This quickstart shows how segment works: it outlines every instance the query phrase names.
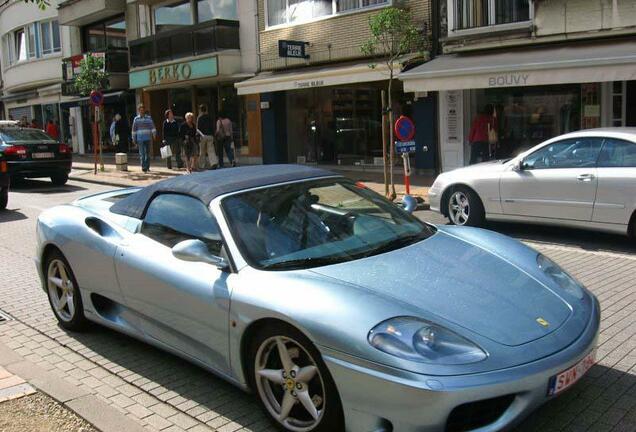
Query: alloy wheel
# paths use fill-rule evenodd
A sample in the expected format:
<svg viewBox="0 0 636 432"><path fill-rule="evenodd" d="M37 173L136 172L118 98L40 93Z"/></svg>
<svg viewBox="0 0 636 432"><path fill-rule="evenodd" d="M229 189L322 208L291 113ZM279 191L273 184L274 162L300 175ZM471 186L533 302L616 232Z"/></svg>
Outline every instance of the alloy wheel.
<svg viewBox="0 0 636 432"><path fill-rule="evenodd" d="M47 281L48 294L52 305L58 317L63 321L68 322L72 321L75 315L75 302L74 304L75 288L73 282L70 276L70 272L65 263L58 259L52 259L48 266Z"/></svg>
<svg viewBox="0 0 636 432"><path fill-rule="evenodd" d="M461 191L455 191L451 196L449 201L448 210L451 221L456 225L464 225L468 222L470 215L470 205L469 200L465 193Z"/></svg>
<svg viewBox="0 0 636 432"><path fill-rule="evenodd" d="M307 350L299 343L291 338L283 336L275 336L267 339L260 345L255 358L255 374L257 390L262 401L270 415L288 430L296 432L307 432L313 430L321 421L324 414L325 400L325 385L319 369L315 361Z"/></svg>

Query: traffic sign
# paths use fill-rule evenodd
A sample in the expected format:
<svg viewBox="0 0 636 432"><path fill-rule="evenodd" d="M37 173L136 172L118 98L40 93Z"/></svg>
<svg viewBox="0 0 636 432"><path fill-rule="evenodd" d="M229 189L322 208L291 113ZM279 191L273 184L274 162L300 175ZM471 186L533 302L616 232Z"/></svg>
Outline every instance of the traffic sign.
<svg viewBox="0 0 636 432"><path fill-rule="evenodd" d="M415 135L415 126L413 121L408 117L402 115L397 119L395 123L394 130L396 136L398 140L403 142L412 141Z"/></svg>
<svg viewBox="0 0 636 432"><path fill-rule="evenodd" d="M104 98L103 94L101 91L95 90L90 93L90 101L92 105L96 106L100 106L103 104Z"/></svg>
<svg viewBox="0 0 636 432"><path fill-rule="evenodd" d="M405 153L411 153L416 151L416 145L415 141L396 141L395 143L395 147L396 153L400 154Z"/></svg>

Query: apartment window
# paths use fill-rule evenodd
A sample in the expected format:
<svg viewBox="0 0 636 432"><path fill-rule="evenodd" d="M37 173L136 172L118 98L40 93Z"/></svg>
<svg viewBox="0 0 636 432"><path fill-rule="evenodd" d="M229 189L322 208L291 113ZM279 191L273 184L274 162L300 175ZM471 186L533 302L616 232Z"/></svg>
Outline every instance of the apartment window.
<svg viewBox="0 0 636 432"><path fill-rule="evenodd" d="M39 41L42 55L48 55L61 50L59 27L58 20L50 21L40 22L39 35Z"/></svg>
<svg viewBox="0 0 636 432"><path fill-rule="evenodd" d="M18 62L27 60L27 50L25 32L23 28L17 30L13 32L14 48L14 62Z"/></svg>
<svg viewBox="0 0 636 432"><path fill-rule="evenodd" d="M197 15L199 23L210 21L214 19L221 19L236 20L238 19L237 6L235 1L217 0L197 0Z"/></svg>
<svg viewBox="0 0 636 432"><path fill-rule="evenodd" d="M530 0L449 0L452 7L452 11L454 16L454 30L461 30L526 21L530 20Z"/></svg>
<svg viewBox="0 0 636 432"><path fill-rule="evenodd" d="M194 24L191 2L188 0L176 3L168 4L155 7L154 12L155 32L158 33L175 29Z"/></svg>
<svg viewBox="0 0 636 432"><path fill-rule="evenodd" d="M127 47L126 38L126 28L124 16L119 16L108 20L91 24L82 28L84 47L84 51L94 52L109 49L124 49Z"/></svg>
<svg viewBox="0 0 636 432"><path fill-rule="evenodd" d="M29 58L34 58L38 57L38 48L37 44L38 36L38 27L37 23L31 23L27 28L28 34L28 38Z"/></svg>
<svg viewBox="0 0 636 432"><path fill-rule="evenodd" d="M391 2L388 0L267 0L267 22L268 26L273 26L285 24L292 24L306 22L311 20L336 14L353 11L364 8L385 5Z"/></svg>

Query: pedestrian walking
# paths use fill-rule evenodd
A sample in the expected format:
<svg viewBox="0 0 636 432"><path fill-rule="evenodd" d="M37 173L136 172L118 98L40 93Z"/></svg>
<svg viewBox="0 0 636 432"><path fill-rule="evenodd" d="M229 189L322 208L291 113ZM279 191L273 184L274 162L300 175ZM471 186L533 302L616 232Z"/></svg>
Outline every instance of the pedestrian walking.
<svg viewBox="0 0 636 432"><path fill-rule="evenodd" d="M493 136L496 136L497 125L494 113L494 108L492 104L486 104L479 115L473 121L468 139L471 147L470 164L481 162L488 160L490 155L490 147L492 143Z"/></svg>
<svg viewBox="0 0 636 432"><path fill-rule="evenodd" d="M115 115L114 130L114 136L118 152L128 152L128 150L130 139L130 130L129 125L127 120L118 113Z"/></svg>
<svg viewBox="0 0 636 432"><path fill-rule="evenodd" d="M186 159L186 169L188 173L192 173L193 171L197 171L197 166L199 151L198 141L199 135L194 120L194 113L188 112L185 116L185 122L180 126L179 133L180 136L183 141L183 148Z"/></svg>
<svg viewBox="0 0 636 432"><path fill-rule="evenodd" d="M53 119L49 118L47 122L46 129L46 133L52 138L57 141L59 138L60 132L58 126L54 123Z"/></svg>
<svg viewBox="0 0 636 432"><path fill-rule="evenodd" d="M143 104L138 104L138 114L133 121L132 131L133 143L138 146L142 170L145 173L150 171L150 161L149 156L150 146L152 142L156 137L157 133L154 123L151 117L147 115Z"/></svg>
<svg viewBox="0 0 636 432"><path fill-rule="evenodd" d="M217 155L219 163L219 167L224 168L224 152L226 153L231 166L236 166L233 148L233 126L231 121L224 112L221 112L216 122L215 145Z"/></svg>
<svg viewBox="0 0 636 432"><path fill-rule="evenodd" d="M165 110L165 118L162 129L162 138L165 144L170 146L172 154L175 158L177 169L183 168L183 162L181 154L182 148L179 132L179 125L175 118L172 109ZM167 168L172 170L172 157L167 157Z"/></svg>
<svg viewBox="0 0 636 432"><path fill-rule="evenodd" d="M218 162L216 151L214 147L214 132L213 123L208 111L207 106L202 104L199 108L200 113L197 119L197 128L200 133L199 152L199 167L202 169L211 168L216 169Z"/></svg>

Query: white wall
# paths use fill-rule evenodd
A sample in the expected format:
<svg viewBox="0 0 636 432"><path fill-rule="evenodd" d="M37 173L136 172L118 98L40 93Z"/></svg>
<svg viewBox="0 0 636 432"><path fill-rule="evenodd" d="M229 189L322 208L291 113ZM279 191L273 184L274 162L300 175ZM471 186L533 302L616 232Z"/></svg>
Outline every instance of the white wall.
<svg viewBox="0 0 636 432"><path fill-rule="evenodd" d="M237 0L237 9L240 25L240 33L241 63L241 70L245 73L255 73L258 69L258 32L257 30L258 16L257 0Z"/></svg>
<svg viewBox="0 0 636 432"><path fill-rule="evenodd" d="M548 1L535 1L535 21L538 36L545 36L558 34L606 30L612 29L617 30L636 26L636 1L632 0L552 0Z"/></svg>
<svg viewBox="0 0 636 432"><path fill-rule="evenodd" d="M5 92L14 92L45 85L60 83L62 78L61 61L64 52L59 52L43 58L31 60L26 62L10 66L4 64L4 57L1 61L3 73L3 84ZM57 17L57 1L52 0L50 6L42 11L35 4L18 1L12 2L0 12L0 37L19 27L33 22ZM60 35L62 44L64 46L65 31L61 31Z"/></svg>

